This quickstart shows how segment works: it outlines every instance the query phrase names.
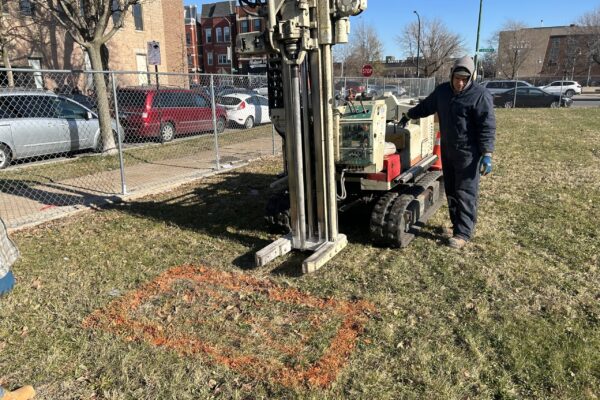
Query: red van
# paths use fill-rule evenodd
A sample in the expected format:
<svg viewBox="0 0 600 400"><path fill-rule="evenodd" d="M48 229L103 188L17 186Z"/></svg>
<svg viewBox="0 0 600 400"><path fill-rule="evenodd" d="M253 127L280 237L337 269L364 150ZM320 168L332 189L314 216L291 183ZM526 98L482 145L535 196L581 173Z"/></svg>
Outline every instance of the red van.
<svg viewBox="0 0 600 400"><path fill-rule="evenodd" d="M176 135L196 133L213 130L213 119L210 99L200 93L185 89L171 88L158 89L149 87L118 88L117 94L120 122L124 129L127 137L134 138L156 137L165 142L172 140ZM215 111L217 133L223 132L227 123L227 115L224 107L217 105Z"/></svg>

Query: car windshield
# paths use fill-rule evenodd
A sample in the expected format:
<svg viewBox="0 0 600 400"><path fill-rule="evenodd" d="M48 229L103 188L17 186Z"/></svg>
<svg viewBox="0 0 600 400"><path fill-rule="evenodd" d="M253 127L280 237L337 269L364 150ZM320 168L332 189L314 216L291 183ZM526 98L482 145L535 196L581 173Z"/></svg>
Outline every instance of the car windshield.
<svg viewBox="0 0 600 400"><path fill-rule="evenodd" d="M229 96L225 96L221 98L219 102L224 105L230 106L234 106L239 104L242 100L236 97Z"/></svg>
<svg viewBox="0 0 600 400"><path fill-rule="evenodd" d="M146 92L139 91L133 90L120 90L117 94L117 98L119 106L128 107L133 107L140 108L145 106Z"/></svg>

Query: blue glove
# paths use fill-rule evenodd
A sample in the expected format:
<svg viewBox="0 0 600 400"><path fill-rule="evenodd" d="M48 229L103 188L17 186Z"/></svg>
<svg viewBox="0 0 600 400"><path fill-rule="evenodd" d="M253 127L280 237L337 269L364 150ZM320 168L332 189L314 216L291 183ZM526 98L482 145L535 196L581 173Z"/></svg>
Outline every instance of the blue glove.
<svg viewBox="0 0 600 400"><path fill-rule="evenodd" d="M402 117L398 124L401 128L405 128L409 121L410 121L409 117L405 114L402 114Z"/></svg>
<svg viewBox="0 0 600 400"><path fill-rule="evenodd" d="M480 174L483 176L487 175L492 172L492 161L491 154L486 154L481 157L479 165Z"/></svg>
<svg viewBox="0 0 600 400"><path fill-rule="evenodd" d="M14 275L13 275L12 271L9 271L4 277L0 278L0 297L4 294L9 292L13 287L15 283Z"/></svg>

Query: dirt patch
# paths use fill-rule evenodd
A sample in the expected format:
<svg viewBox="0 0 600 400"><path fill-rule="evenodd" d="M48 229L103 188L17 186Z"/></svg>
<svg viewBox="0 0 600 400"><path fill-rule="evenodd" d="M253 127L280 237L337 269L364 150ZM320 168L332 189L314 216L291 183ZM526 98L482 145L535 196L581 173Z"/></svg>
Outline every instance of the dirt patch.
<svg viewBox="0 0 600 400"><path fill-rule="evenodd" d="M303 386L326 387L333 382L351 354L368 318L368 314L374 307L365 301L352 302L314 297L296 289L280 287L270 280L258 279L245 274L223 272L201 266L185 265L172 268L138 289L114 301L104 308L95 311L82 322L84 327L112 332L128 340L142 341L174 350L183 355L203 355L215 362L224 365L250 377L269 380L290 387Z"/></svg>

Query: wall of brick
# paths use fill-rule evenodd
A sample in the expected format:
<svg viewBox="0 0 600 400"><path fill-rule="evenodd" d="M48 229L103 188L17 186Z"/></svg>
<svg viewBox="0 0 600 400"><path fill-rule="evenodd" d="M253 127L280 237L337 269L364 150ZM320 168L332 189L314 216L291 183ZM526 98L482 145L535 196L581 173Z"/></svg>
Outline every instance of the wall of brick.
<svg viewBox="0 0 600 400"><path fill-rule="evenodd" d="M147 56L147 41L155 40L161 43L162 65L158 67L159 72L187 72L187 63L183 11L183 0L151 0L142 4L143 30L136 30L131 11L129 11L123 28L119 30L107 45L109 50L109 69L114 70L138 71L138 56ZM35 20L19 13L19 5L17 1L9 3L9 13L2 16L4 30L10 30L10 36L15 38L7 45L13 67L29 67L29 58L40 59L42 69L85 69L84 53L79 45L48 15L37 13ZM140 81L138 74L130 74L120 79L120 84L129 85L137 85ZM167 84L181 84L181 77L165 78Z"/></svg>

